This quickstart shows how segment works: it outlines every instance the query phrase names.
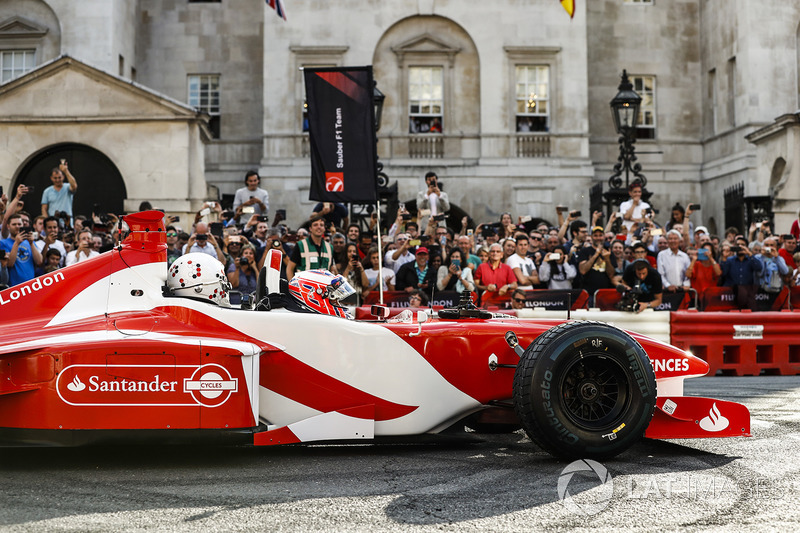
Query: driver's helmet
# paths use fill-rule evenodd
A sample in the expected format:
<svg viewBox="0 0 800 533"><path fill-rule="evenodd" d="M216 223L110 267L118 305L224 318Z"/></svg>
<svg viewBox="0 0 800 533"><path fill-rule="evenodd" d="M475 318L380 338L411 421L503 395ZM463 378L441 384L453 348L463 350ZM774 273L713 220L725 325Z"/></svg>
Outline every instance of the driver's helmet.
<svg viewBox="0 0 800 533"><path fill-rule="evenodd" d="M335 275L326 270L316 269L297 273L289 283L289 293L301 306L317 313L352 319L352 315L348 312L347 308L341 305L340 301L355 293L353 287L340 275Z"/></svg>
<svg viewBox="0 0 800 533"><path fill-rule="evenodd" d="M231 286L224 272L223 265L216 259L207 254L201 253L191 253L180 256L168 269L167 285L173 295L195 298L211 302L224 307L230 307L229 294Z"/></svg>

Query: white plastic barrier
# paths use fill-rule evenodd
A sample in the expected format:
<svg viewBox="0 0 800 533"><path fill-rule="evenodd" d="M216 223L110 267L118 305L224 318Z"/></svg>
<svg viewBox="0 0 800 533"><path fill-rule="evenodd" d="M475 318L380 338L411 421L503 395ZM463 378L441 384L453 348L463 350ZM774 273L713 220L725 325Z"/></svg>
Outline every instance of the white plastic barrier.
<svg viewBox="0 0 800 533"><path fill-rule="evenodd" d="M670 312L657 312L649 308L641 313L637 313L614 311L603 311L596 309L570 311L570 320L588 320L608 323L620 328L645 335L663 342L670 343ZM567 311L555 311L536 308L532 309L522 309L517 311L518 318L525 319L566 319Z"/></svg>

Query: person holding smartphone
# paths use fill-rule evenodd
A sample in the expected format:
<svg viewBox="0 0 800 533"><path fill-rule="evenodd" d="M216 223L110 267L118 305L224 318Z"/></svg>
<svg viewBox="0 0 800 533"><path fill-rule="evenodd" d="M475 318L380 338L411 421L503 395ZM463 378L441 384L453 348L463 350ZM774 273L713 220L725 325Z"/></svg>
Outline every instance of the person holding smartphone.
<svg viewBox="0 0 800 533"><path fill-rule="evenodd" d="M472 275L472 269L467 267L467 263L463 258L463 254L459 248L454 248L450 252L443 265L440 266L437 273L437 287L438 291L453 290L460 292L466 291L474 291L475 287Z"/></svg>
<svg viewBox="0 0 800 533"><path fill-rule="evenodd" d="M235 194L233 203L234 217L238 224L242 224L253 215L268 215L269 211L269 193L265 190L260 188L260 177L255 170L249 170L245 176L245 187L238 189Z"/></svg>
<svg viewBox="0 0 800 533"><path fill-rule="evenodd" d="M242 247L241 251L241 255L234 259L227 269L227 276L232 288L242 294L250 294L256 292L258 271L256 266L255 249L250 243L243 244L242 242L236 241L237 244ZM235 305L241 303L241 295L232 293L230 296L231 304Z"/></svg>
<svg viewBox="0 0 800 533"><path fill-rule="evenodd" d="M33 231L31 227L23 228L22 216L18 214L12 214L7 217L7 226L10 236L0 241L0 250L6 251L6 256L10 287L30 280L35 277L35 267L41 265L42 261L41 253L33 244Z"/></svg>
<svg viewBox="0 0 800 533"><path fill-rule="evenodd" d="M73 198L78 186L75 178L71 173L66 159L61 159L58 167L52 169L50 177L52 184L44 190L41 200L41 214L44 216L54 216L58 212L69 214L70 220L73 215ZM65 177L68 182L65 186L64 182Z"/></svg>
<svg viewBox="0 0 800 533"><path fill-rule="evenodd" d="M722 273L722 269L718 262L715 260L713 252L713 245L710 241L705 243L695 251L691 250L689 253L691 262L685 274L689 278L692 288L696 290L700 298L707 287L717 287Z"/></svg>

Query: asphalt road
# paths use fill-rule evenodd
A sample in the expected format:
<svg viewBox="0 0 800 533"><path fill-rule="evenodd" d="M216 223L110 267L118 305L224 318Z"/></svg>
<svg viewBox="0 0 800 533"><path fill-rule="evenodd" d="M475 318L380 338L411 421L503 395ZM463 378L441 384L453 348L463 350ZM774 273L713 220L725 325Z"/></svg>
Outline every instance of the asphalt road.
<svg viewBox="0 0 800 533"><path fill-rule="evenodd" d="M562 477L566 465L535 448L522 433L485 437L480 441L448 438L427 443L336 446L306 446L258 449L234 447L133 447L0 449L0 531L383 531L469 531L526 532L542 530L641 531L705 530L722 531L757 530L800 531L800 377L764 377L707 377L687 382L687 393L739 401L751 408L754 438L665 441L644 441L621 456L596 467L607 483L601 484L598 475L589 470ZM570 494L562 500L559 493L559 478Z"/></svg>

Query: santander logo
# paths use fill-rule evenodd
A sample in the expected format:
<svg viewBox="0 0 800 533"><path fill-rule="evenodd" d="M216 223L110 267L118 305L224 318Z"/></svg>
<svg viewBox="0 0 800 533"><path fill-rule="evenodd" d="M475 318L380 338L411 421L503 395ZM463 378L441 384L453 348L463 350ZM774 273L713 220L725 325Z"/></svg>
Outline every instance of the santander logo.
<svg viewBox="0 0 800 533"><path fill-rule="evenodd" d="M326 172L326 178L325 185L326 191L331 192L344 192L343 172Z"/></svg>
<svg viewBox="0 0 800 533"><path fill-rule="evenodd" d="M62 401L70 405L93 406L190 406L217 407L226 403L233 393L238 392L238 378L232 376L226 368L218 364L194 365L122 365L79 364L68 366L59 374L56 385L57 392Z"/></svg>
<svg viewBox="0 0 800 533"><path fill-rule="evenodd" d="M710 432L716 432L721 431L727 428L729 424L729 420L721 414L715 403L714 403L709 411L709 415L700 420L699 425L703 430Z"/></svg>
<svg viewBox="0 0 800 533"><path fill-rule="evenodd" d="M74 392L78 392L83 391L87 386L81 381L77 375L76 375L74 379L67 385L67 389Z"/></svg>

